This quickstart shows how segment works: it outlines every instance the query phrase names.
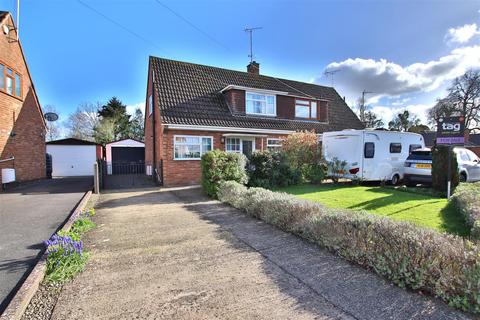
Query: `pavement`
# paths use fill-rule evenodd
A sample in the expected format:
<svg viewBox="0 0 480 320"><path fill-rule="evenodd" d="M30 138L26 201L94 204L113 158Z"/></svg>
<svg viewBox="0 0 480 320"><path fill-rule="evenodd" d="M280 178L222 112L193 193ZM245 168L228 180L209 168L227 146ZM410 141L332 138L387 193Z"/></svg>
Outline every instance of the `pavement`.
<svg viewBox="0 0 480 320"><path fill-rule="evenodd" d="M449 308L441 301L396 287L369 271L350 264L344 260L304 240L249 217L237 210L203 196L199 189L175 190L144 189L140 190L119 190L101 195L96 207L95 223L99 226L85 235L85 243L92 256L85 270L71 282L65 284L53 312L52 319L370 319L469 319L470 316Z"/></svg>
<svg viewBox="0 0 480 320"><path fill-rule="evenodd" d="M91 177L78 177L73 178L67 178L44 180L24 184L0 194L0 313L5 309L15 292L28 275L44 251L43 240L47 239L62 225L87 190L91 189L93 181Z"/></svg>

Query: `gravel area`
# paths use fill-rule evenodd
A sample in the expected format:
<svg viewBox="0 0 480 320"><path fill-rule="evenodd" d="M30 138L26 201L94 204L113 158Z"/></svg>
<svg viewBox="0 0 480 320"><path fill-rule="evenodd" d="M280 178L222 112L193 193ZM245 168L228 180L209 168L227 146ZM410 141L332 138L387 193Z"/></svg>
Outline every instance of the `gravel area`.
<svg viewBox="0 0 480 320"><path fill-rule="evenodd" d="M22 320L45 320L50 319L54 308L58 300L63 285L59 284L47 283L43 282L40 286L38 290L35 294L22 317Z"/></svg>

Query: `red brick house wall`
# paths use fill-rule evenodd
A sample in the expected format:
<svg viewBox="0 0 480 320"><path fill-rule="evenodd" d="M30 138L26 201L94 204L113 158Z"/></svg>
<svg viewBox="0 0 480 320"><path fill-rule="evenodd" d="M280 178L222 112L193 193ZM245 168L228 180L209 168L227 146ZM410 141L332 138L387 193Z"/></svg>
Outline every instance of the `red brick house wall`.
<svg viewBox="0 0 480 320"><path fill-rule="evenodd" d="M6 24L11 30L8 35L0 33L0 62L21 75L21 97L12 96L0 89L0 160L15 156L15 161L0 163L0 168L15 168L17 181L24 181L44 178L46 174L45 165L45 134L46 130L42 114L20 43L16 41L16 35L11 15L7 15L1 24Z"/></svg>
<svg viewBox="0 0 480 320"><path fill-rule="evenodd" d="M201 181L201 171L200 160L174 160L174 135L180 135L203 136L213 136L213 149L225 150L225 143L222 143L222 137L226 132L183 130L165 130L163 134L163 170L164 186L170 187L174 186L199 184ZM268 137L259 137L255 138L255 150L266 150L267 146L267 138L285 138L285 135L268 135Z"/></svg>

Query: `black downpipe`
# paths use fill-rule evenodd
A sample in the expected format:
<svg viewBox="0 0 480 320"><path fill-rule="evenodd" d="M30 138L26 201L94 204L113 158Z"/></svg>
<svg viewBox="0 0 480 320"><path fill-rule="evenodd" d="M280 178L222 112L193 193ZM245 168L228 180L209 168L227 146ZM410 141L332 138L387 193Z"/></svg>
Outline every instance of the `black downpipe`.
<svg viewBox="0 0 480 320"><path fill-rule="evenodd" d="M156 148L156 117L155 96L155 79L153 71L150 71L153 73L151 74L152 80L152 89L151 93L152 97L152 118L153 126L152 124L153 142L153 163L152 170L153 180L158 183L157 174L157 169Z"/></svg>

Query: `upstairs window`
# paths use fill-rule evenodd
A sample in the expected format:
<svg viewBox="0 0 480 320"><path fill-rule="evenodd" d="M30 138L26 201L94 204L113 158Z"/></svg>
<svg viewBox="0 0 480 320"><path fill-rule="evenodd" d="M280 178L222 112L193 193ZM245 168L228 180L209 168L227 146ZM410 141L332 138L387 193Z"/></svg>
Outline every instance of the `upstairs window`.
<svg viewBox="0 0 480 320"><path fill-rule="evenodd" d="M16 72L11 68L1 63L0 64L0 91L6 92L7 94L21 98L22 89L21 91L22 82L20 74Z"/></svg>
<svg viewBox="0 0 480 320"><path fill-rule="evenodd" d="M295 102L295 118L313 119L317 119L317 102L313 101L296 99Z"/></svg>
<svg viewBox="0 0 480 320"><path fill-rule="evenodd" d="M271 116L276 116L276 100L275 95L271 95L251 92L246 92L246 114L262 115Z"/></svg>

